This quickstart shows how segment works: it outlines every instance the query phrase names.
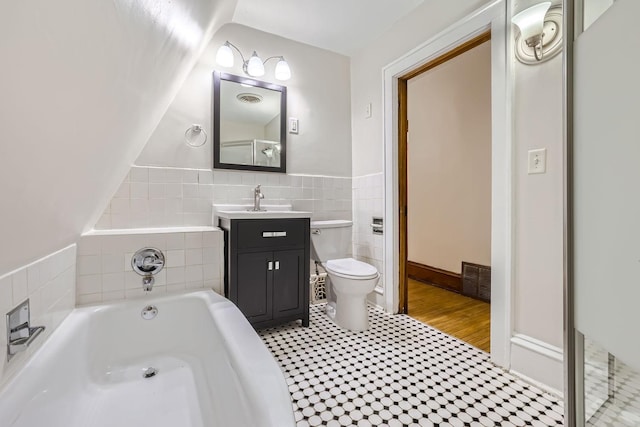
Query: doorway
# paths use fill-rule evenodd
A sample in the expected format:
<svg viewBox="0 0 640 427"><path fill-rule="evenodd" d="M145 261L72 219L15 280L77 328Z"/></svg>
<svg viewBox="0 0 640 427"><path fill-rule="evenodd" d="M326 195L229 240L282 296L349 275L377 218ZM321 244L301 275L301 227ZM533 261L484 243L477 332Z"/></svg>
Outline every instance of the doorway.
<svg viewBox="0 0 640 427"><path fill-rule="evenodd" d="M400 217L400 250L401 291L404 295L402 311L444 332L488 352L490 348L490 319L491 201L491 32L486 31L398 78L399 110L398 161L400 206L406 206L405 214Z"/></svg>
<svg viewBox="0 0 640 427"><path fill-rule="evenodd" d="M400 218L405 215L406 206L399 202L399 130L404 124L398 122L400 99L398 84L399 78L484 33L491 30L491 79L492 150L491 281L491 362L507 369L511 364L512 319L513 241L513 180L512 115L511 111L512 93L510 78L513 66L511 62L505 60L511 50L511 26L506 19L510 12L510 3L500 0L495 0L480 8L392 62L383 68L384 196L384 212L386 227L394 232L384 233L383 299L385 310L391 313L402 313L406 296L401 278L406 276L405 265L399 262L401 251L406 250L405 243L400 244Z"/></svg>

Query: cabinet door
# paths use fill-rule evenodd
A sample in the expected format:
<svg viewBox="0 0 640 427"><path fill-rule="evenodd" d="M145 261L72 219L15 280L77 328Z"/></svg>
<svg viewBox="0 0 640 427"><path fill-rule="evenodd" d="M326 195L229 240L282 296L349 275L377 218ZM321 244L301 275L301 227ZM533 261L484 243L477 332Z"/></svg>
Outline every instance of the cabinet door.
<svg viewBox="0 0 640 427"><path fill-rule="evenodd" d="M269 263L272 262L272 252L262 252L258 253L250 253L238 254L237 275L237 306L250 322L258 322L272 319L273 277L272 270L269 270Z"/></svg>
<svg viewBox="0 0 640 427"><path fill-rule="evenodd" d="M304 276L305 250L291 250L289 251L277 251L273 252L274 267L273 274L273 318L283 317L303 312L304 286L309 286Z"/></svg>

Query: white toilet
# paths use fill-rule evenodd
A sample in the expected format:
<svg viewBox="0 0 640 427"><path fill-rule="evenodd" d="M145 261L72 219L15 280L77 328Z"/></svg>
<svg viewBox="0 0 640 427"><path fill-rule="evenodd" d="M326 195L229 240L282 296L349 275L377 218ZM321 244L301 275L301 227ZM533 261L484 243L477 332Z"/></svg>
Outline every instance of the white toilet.
<svg viewBox="0 0 640 427"><path fill-rule="evenodd" d="M327 272L331 282L333 291L336 297L334 322L343 328L354 331L362 331L368 329L368 316L366 302L366 296L374 290L379 278L379 274L376 268L369 264L350 258L345 258L348 253L351 242L351 232L352 222L345 220L331 220L327 221L312 221L310 225L311 231L311 258L321 264Z"/></svg>

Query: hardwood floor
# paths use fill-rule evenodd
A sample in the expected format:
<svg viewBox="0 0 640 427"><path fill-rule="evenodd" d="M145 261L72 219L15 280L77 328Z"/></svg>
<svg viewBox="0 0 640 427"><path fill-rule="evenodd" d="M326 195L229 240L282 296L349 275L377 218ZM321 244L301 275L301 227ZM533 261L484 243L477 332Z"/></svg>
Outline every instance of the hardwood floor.
<svg viewBox="0 0 640 427"><path fill-rule="evenodd" d="M408 295L408 314L412 317L457 338L462 340L486 352L490 352L490 304L430 285L409 278Z"/></svg>

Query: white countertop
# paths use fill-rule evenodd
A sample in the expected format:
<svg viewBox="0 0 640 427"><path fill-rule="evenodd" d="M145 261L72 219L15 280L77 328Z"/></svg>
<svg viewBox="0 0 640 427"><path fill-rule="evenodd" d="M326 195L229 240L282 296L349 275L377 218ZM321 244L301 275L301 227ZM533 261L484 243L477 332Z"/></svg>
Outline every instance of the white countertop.
<svg viewBox="0 0 640 427"><path fill-rule="evenodd" d="M265 211L216 211L216 217L230 219L268 219L291 218L310 218L313 213L305 211L282 210L284 211L270 210Z"/></svg>
<svg viewBox="0 0 640 427"><path fill-rule="evenodd" d="M263 211L256 211L248 210L253 207L249 205L213 204L214 216L220 218L229 219L269 219L292 218L311 218L313 212L301 211L292 210L292 205L262 205Z"/></svg>

